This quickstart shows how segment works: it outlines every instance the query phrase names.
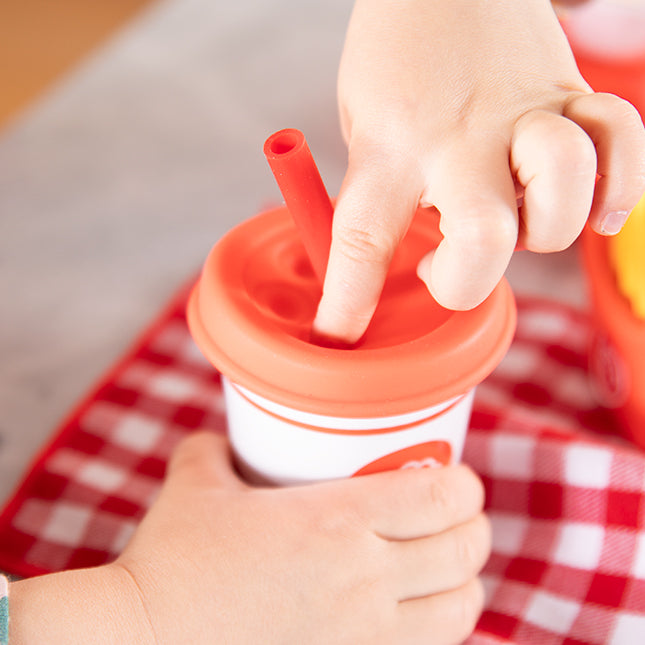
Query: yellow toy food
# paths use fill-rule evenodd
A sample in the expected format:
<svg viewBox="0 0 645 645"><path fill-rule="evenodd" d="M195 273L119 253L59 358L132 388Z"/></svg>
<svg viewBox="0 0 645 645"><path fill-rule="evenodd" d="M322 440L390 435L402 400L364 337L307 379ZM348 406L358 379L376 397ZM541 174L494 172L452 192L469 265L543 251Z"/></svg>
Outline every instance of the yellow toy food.
<svg viewBox="0 0 645 645"><path fill-rule="evenodd" d="M634 315L641 320L645 320L645 194L631 213L622 230L610 240L609 249L610 262L614 268L618 290L625 296L630 303Z"/></svg>

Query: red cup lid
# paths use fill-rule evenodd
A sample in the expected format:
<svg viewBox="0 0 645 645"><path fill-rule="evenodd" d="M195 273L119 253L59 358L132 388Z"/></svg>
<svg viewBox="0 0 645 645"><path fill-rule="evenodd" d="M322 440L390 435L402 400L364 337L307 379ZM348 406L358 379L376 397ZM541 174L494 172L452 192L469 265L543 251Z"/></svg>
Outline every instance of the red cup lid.
<svg viewBox="0 0 645 645"><path fill-rule="evenodd" d="M459 312L444 309L436 303L415 273L419 260L441 240L436 216L420 209L395 255L374 318L360 342L351 349L326 348L308 342L321 291L292 218L285 207L260 214L231 230L212 249L188 304L188 321L193 337L205 356L230 380L274 402L303 411L339 417L372 417L391 416L431 407L468 392L493 370L508 349L515 329L516 313L514 298L506 280L502 280L490 296L475 309Z"/></svg>

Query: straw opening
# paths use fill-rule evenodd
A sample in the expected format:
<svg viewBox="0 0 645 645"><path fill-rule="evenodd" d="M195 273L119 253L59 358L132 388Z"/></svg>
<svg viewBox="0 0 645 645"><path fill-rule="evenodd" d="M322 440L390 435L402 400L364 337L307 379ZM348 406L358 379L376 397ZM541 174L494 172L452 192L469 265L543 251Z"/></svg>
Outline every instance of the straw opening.
<svg viewBox="0 0 645 645"><path fill-rule="evenodd" d="M287 154L296 149L301 139L293 132L286 131L280 133L269 141L269 149L270 153L278 156Z"/></svg>

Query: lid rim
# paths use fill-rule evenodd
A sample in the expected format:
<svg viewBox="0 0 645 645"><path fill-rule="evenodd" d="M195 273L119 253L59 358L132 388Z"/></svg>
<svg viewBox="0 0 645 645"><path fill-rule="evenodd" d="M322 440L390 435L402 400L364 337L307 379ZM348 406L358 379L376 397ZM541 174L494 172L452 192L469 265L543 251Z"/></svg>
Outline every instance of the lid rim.
<svg viewBox="0 0 645 645"><path fill-rule="evenodd" d="M187 311L187 318L191 333L200 350L217 369L234 383L276 403L311 413L350 417L376 417L394 415L439 404L454 397L466 394L490 374L506 353L514 335L516 312L514 300L508 298L507 324L499 330L498 343L494 344L486 359L473 369L463 372L437 388L412 392L407 396L398 396L394 398L363 398L359 401L341 400L316 396L310 392L296 392L277 386L272 382L258 378L256 374L238 365L228 353L215 343L207 332L199 312L199 283L191 291ZM505 280L499 285L510 293L510 288ZM374 348L366 351L382 353L384 348ZM348 352L348 350L335 350L330 352Z"/></svg>
<svg viewBox="0 0 645 645"><path fill-rule="evenodd" d="M248 274L249 262L265 249L274 249L298 239L296 228L285 208L278 208L261 214L239 225L223 237L211 250L199 280L191 293L187 312L190 329L197 344L209 360L232 381L270 400L307 412L361 417L389 415L434 405L469 391L492 371L509 347L515 327L515 304L510 287L504 279L482 304L470 311L452 312L444 319L445 308L436 313L417 304L417 297L431 298L425 290L419 290L408 305L408 315L423 311L428 318L420 318L419 335L397 342L398 327L394 324L394 335L390 345L363 346L352 350L321 347L302 341L302 324L294 334L290 322L282 324L261 314L247 284L256 274ZM415 255L438 241L436 226L424 217L414 223L414 246L408 246L402 267L406 275L414 276ZM268 263L268 274L260 274L260 280L280 275L280 267ZM392 303L381 311L393 314ZM265 272L265 264L255 265ZM388 331L382 339L388 341Z"/></svg>

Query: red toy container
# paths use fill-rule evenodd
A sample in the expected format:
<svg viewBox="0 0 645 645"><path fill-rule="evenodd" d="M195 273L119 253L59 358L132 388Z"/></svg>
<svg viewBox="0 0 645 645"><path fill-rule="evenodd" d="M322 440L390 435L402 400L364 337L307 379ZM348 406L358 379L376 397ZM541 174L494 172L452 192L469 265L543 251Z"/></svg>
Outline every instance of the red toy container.
<svg viewBox="0 0 645 645"><path fill-rule="evenodd" d="M645 4L640 0L594 0L564 11L561 20L581 73L595 91L613 93L631 102L640 111L641 115L645 114Z"/></svg>
<svg viewBox="0 0 645 645"><path fill-rule="evenodd" d="M602 404L616 411L622 433L641 447L645 449L645 322L636 316L629 301L620 291L610 255L611 238L600 236L587 227L582 236L583 263L590 288L594 332L589 352L589 366L592 383ZM596 0L565 11L561 20L581 72L594 90L616 94L629 101L639 110L641 116L645 115L645 4L640 0Z"/></svg>
<svg viewBox="0 0 645 645"><path fill-rule="evenodd" d="M636 319L629 301L617 290L615 273L609 260L609 245L612 241L586 228L582 239L583 259L591 292L594 332L589 352L589 369L593 384L601 404L616 411L624 435L641 447L645 449L645 320Z"/></svg>

